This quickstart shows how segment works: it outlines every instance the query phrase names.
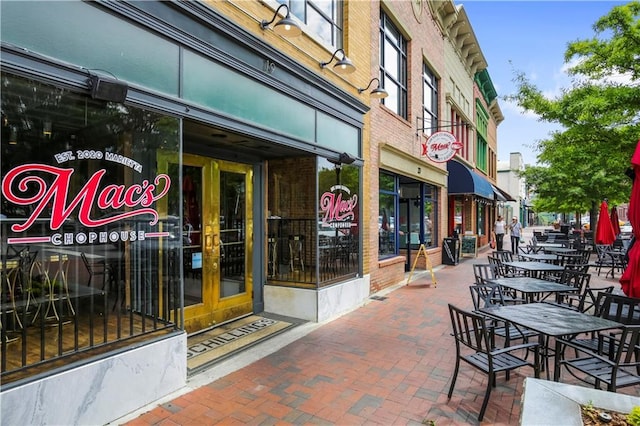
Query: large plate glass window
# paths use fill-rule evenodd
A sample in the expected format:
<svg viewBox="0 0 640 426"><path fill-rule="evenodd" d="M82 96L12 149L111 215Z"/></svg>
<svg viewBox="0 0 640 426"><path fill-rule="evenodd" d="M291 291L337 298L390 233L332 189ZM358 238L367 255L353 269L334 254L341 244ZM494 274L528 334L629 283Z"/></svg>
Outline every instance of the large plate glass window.
<svg viewBox="0 0 640 426"><path fill-rule="evenodd" d="M2 382L6 383L21 375L29 375L34 364L44 368L64 365L63 358L72 357L75 363L85 353L124 346L121 341L134 338L140 342L179 327L180 290L181 224L178 207L182 199L170 195L171 188L181 184L157 168L157 159L161 152L179 153L179 119L124 104L95 100L67 89L3 72L1 76L1 157L2 196L0 201L1 295ZM170 210L161 205L177 207Z"/></svg>

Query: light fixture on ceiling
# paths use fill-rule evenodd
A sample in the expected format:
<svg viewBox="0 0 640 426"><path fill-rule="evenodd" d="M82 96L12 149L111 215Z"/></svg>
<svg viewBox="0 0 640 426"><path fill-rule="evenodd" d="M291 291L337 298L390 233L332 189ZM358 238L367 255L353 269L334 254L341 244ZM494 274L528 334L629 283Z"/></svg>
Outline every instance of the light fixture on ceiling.
<svg viewBox="0 0 640 426"><path fill-rule="evenodd" d="M385 98L389 95L388 94L384 89L380 87L380 80L377 78L372 78L369 83L365 88L359 88L357 93L361 93L370 88L372 84L373 84L376 80L378 84L377 87L370 92L370 97L380 99Z"/></svg>
<svg viewBox="0 0 640 426"><path fill-rule="evenodd" d="M52 123L50 120L46 119L43 122L43 135L47 137L51 137L52 133Z"/></svg>
<svg viewBox="0 0 640 426"><path fill-rule="evenodd" d="M271 24L275 21L279 14L280 9L284 7L286 10L286 16L273 25L273 31L277 34L281 36L288 37L296 37L301 35L302 31L298 24L291 18L288 6L282 3L276 10L273 17L270 21L262 20L260 26L264 31Z"/></svg>
<svg viewBox="0 0 640 426"><path fill-rule="evenodd" d="M9 145L17 145L18 141L18 134L17 127L12 125L10 128L9 140L8 141Z"/></svg>
<svg viewBox="0 0 640 426"><path fill-rule="evenodd" d="M337 49L332 56L328 62L320 62L321 68L325 68L328 65L332 63L338 53L342 53L342 58L335 63L333 67L334 71L339 74L348 74L353 73L356 69L352 62L347 57L343 49Z"/></svg>

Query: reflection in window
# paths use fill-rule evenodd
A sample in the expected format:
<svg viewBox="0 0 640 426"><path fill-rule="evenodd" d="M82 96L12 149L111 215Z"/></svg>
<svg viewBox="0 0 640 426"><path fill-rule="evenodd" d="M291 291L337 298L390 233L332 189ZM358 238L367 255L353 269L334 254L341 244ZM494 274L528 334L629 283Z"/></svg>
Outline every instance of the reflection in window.
<svg viewBox="0 0 640 426"><path fill-rule="evenodd" d="M477 202L477 230L476 232L478 236L487 235L486 228L486 222L485 218L486 214L486 205L482 202Z"/></svg>
<svg viewBox="0 0 640 426"><path fill-rule="evenodd" d="M177 310L181 306L179 248L182 242L179 215L180 193L168 194L169 188L181 186L157 167L161 151L179 157L179 120L129 105L93 100L86 95L2 72L0 174L3 184L0 208L0 235L2 239L3 272L0 338L5 341L13 335L21 335L21 341L2 351L2 375L37 364L39 372L65 364L63 360L98 347L107 350L122 346L122 341L133 338L144 341L145 336L179 328ZM36 237L39 242L20 246L7 238ZM54 322L45 321L45 313L56 317ZM12 228L14 224L27 226L24 230ZM5 274L12 274L15 280L7 280ZM15 259L10 265L4 259Z"/></svg>
<svg viewBox="0 0 640 426"><path fill-rule="evenodd" d="M267 224L268 228L268 262L267 269L268 283L308 288L326 285L358 274L360 259L359 249L360 167L351 165L335 164L323 158L310 157L270 160L269 165L267 200L268 212ZM308 190L316 187L317 182L318 192Z"/></svg>
<svg viewBox="0 0 640 426"><path fill-rule="evenodd" d="M395 181L395 176L384 172L380 172L379 177L380 184L378 224L379 248L379 257L385 257L397 254L396 233L397 233L396 224L396 207L398 204L398 199Z"/></svg>
<svg viewBox="0 0 640 426"><path fill-rule="evenodd" d="M423 211L424 231L424 241L426 247L436 247L438 244L437 221L438 201L438 193L437 188L431 185L425 184Z"/></svg>
<svg viewBox="0 0 640 426"><path fill-rule="evenodd" d="M408 118L407 107L407 42L388 16L383 12L381 12L380 27L380 45L381 47L380 62L382 81L382 86L389 93L388 97L382 100L385 106L404 118Z"/></svg>
<svg viewBox="0 0 640 426"><path fill-rule="evenodd" d="M301 21L305 23L311 33L322 40L326 44L337 48L342 47L342 2L337 0L278 0L279 3L285 4L289 7L291 14Z"/></svg>
<svg viewBox="0 0 640 426"><path fill-rule="evenodd" d="M423 64L423 131L426 135L430 136L433 132L437 131L438 121L438 92L437 88L438 82L435 75L426 64Z"/></svg>

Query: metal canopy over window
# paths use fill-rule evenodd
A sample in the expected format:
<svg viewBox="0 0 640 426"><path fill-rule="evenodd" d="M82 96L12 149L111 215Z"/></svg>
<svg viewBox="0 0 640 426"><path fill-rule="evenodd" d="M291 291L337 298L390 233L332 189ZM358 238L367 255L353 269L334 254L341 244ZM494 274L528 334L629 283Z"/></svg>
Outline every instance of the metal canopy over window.
<svg viewBox="0 0 640 426"><path fill-rule="evenodd" d="M489 181L475 172L465 165L455 160L450 160L447 164L447 169L449 173L448 180L448 191L449 195L466 194L474 194L481 197L494 200L494 192L493 187Z"/></svg>
<svg viewBox="0 0 640 426"><path fill-rule="evenodd" d="M494 189L495 199L498 201L503 201L501 202L510 201L516 201L511 195L501 189L497 187L492 185L493 191Z"/></svg>

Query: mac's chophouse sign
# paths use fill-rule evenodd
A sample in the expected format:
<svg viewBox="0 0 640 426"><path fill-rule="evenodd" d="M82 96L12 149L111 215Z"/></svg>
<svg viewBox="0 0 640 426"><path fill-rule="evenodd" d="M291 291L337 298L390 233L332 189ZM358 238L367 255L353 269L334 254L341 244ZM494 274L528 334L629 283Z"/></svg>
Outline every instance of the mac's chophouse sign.
<svg viewBox="0 0 640 426"><path fill-rule="evenodd" d="M440 131L432 134L422 146L422 155L427 157L433 161L441 163L449 161L456 153L458 149L462 148L462 144L457 141L455 136L451 133L446 131Z"/></svg>

